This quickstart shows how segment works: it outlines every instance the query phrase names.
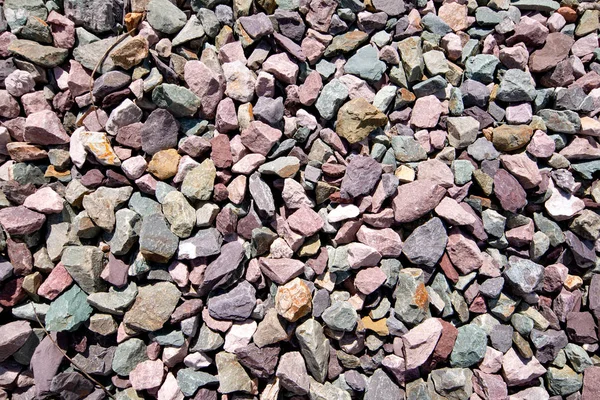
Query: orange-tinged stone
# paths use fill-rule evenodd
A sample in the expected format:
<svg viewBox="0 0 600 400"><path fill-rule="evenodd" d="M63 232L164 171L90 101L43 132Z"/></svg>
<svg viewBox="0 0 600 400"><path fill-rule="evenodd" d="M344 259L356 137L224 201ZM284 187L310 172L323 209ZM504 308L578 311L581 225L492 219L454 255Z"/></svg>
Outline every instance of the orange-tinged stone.
<svg viewBox="0 0 600 400"><path fill-rule="evenodd" d="M178 169L178 165L181 157L178 153L176 149L169 149L157 152L152 158L148 165L147 170L158 179L165 180L170 178L176 175Z"/></svg>
<svg viewBox="0 0 600 400"><path fill-rule="evenodd" d="M576 21L577 19L577 12L571 8L569 7L561 7L557 10L557 14L558 13L564 17L566 22L568 23L572 23Z"/></svg>
<svg viewBox="0 0 600 400"><path fill-rule="evenodd" d="M278 313L280 315L288 321L293 322L306 315L312 310L312 298L310 290L304 281L299 278L296 278L284 285L279 287L275 299L275 306Z"/></svg>
<svg viewBox="0 0 600 400"><path fill-rule="evenodd" d="M381 336L385 336L389 335L389 330L387 326L387 318L380 319L374 322L369 316L366 316L361 319L361 323L365 330L369 330L374 332Z"/></svg>
<svg viewBox="0 0 600 400"><path fill-rule="evenodd" d="M127 13L124 20L126 27L127 31L132 31L130 35L135 37L135 31L133 31L138 26L141 21L143 17L143 13L139 13L135 12L133 13Z"/></svg>

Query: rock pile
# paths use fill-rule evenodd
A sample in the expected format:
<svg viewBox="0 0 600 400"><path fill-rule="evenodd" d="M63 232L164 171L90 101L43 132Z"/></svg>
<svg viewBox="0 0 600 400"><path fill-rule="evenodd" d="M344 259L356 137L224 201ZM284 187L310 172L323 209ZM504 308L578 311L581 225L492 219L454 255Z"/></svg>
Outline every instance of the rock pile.
<svg viewBox="0 0 600 400"><path fill-rule="evenodd" d="M180 399L442 400L600 399L600 361L598 329L600 314L600 85L600 4L583 0L338 0L3 0L0 11L0 399L62 398L67 399Z"/></svg>

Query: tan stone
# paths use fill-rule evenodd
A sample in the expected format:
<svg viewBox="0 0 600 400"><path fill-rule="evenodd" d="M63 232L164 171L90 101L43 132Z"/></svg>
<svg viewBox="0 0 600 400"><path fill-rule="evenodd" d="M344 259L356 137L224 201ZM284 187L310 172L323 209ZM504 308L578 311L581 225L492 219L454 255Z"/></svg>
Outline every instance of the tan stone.
<svg viewBox="0 0 600 400"><path fill-rule="evenodd" d="M366 316L361 319L361 327L364 327L365 330L369 330L374 332L381 336L385 336L389 335L389 330L387 326L387 319L385 318L374 321L368 316Z"/></svg>
<svg viewBox="0 0 600 400"><path fill-rule="evenodd" d="M467 29L469 25L468 23L467 14L468 13L467 6L457 3L445 3L439 8L438 13L439 18L448 24L455 32L459 31L463 31Z"/></svg>
<svg viewBox="0 0 600 400"><path fill-rule="evenodd" d="M497 150L502 151L512 151L520 149L528 144L533 134L532 128L527 125L502 125L493 129L493 136L492 141Z"/></svg>
<svg viewBox="0 0 600 400"><path fill-rule="evenodd" d="M181 158L176 149L169 149L160 151L154 155L148 165L147 170L158 179L165 180L170 178L176 175L178 169L178 165Z"/></svg>
<svg viewBox="0 0 600 400"><path fill-rule="evenodd" d="M386 124L388 118L379 110L362 97L359 97L352 100L343 105L338 112L336 130L337 134L352 143L356 143L366 138L373 130Z"/></svg>
<svg viewBox="0 0 600 400"><path fill-rule="evenodd" d="M130 69L139 64L148 56L148 52L149 44L146 38L139 35L128 40L112 52L111 51L110 57L115 65L126 70Z"/></svg>

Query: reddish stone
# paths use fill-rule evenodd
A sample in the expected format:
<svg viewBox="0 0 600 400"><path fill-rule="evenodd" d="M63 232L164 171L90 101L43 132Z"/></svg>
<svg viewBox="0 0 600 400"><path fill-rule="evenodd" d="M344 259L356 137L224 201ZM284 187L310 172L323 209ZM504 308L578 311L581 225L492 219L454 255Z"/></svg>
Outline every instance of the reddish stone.
<svg viewBox="0 0 600 400"><path fill-rule="evenodd" d="M202 299L191 299L186 301L175 309L171 316L171 323L174 324L179 322L190 317L197 315L202 311L203 303Z"/></svg>
<svg viewBox="0 0 600 400"><path fill-rule="evenodd" d="M600 367L596 366L592 366L584 370L583 387L581 400L595 400L600 399Z"/></svg>
<svg viewBox="0 0 600 400"><path fill-rule="evenodd" d="M468 238L458 229L454 228L449 235L446 249L449 257L453 265L464 274L467 274L480 268L483 263L483 257L476 243L472 240Z"/></svg>
<svg viewBox="0 0 600 400"><path fill-rule="evenodd" d="M453 325L440 319L438 320L442 325L442 333L433 352L427 361L423 364L422 368L426 371L431 371L440 363L446 361L452 352L458 333L457 328Z"/></svg>
<svg viewBox="0 0 600 400"><path fill-rule="evenodd" d="M532 53L529 59L529 67L532 72L537 73L546 71L556 66L561 61L567 57L575 41L571 36L558 32L554 32L547 35L544 47Z"/></svg>
<svg viewBox="0 0 600 400"><path fill-rule="evenodd" d="M494 176L494 193L500 202L502 209L515 213L527 204L526 192L516 179L509 173L505 170L499 169Z"/></svg>
<svg viewBox="0 0 600 400"><path fill-rule="evenodd" d="M282 132L260 121L252 121L247 128L242 131L241 136L241 141L247 148L253 152L266 156L277 141L282 137Z"/></svg>
<svg viewBox="0 0 600 400"><path fill-rule="evenodd" d="M452 264L449 257L447 253L444 253L439 263L445 276L453 282L455 283L457 282L459 278L459 274L458 273Z"/></svg>
<svg viewBox="0 0 600 400"><path fill-rule="evenodd" d="M418 180L413 182L402 185L398 187L398 194L393 200L393 207L395 214L395 218L396 222L401 223L411 222L423 216L435 208L440 202L447 191L441 186L436 184L429 180Z"/></svg>
<svg viewBox="0 0 600 400"><path fill-rule="evenodd" d="M33 258L31 253L26 244L21 242L17 242L10 238L6 240L8 256L13 267L15 275L19 276L23 276L27 275L31 273L33 269Z"/></svg>
<svg viewBox="0 0 600 400"><path fill-rule="evenodd" d="M67 288L73 283L73 279L61 262L55 266L46 279L39 288L37 294L49 300L53 300L57 297Z"/></svg>
<svg viewBox="0 0 600 400"><path fill-rule="evenodd" d="M567 319L566 330L570 340L578 344L587 344L596 343L598 340L596 322L595 324L594 318L590 312L573 312L567 315Z"/></svg>
<svg viewBox="0 0 600 400"><path fill-rule="evenodd" d="M322 218L314 211L310 208L303 206L288 218L287 221L291 229L307 237L312 236L323 228L324 222Z"/></svg>
<svg viewBox="0 0 600 400"><path fill-rule="evenodd" d="M233 162L231 151L230 142L228 136L224 134L220 134L212 138L210 142L212 149L210 157L214 164L216 168L228 168L232 166Z"/></svg>
<svg viewBox="0 0 600 400"><path fill-rule="evenodd" d="M20 278L7 281L0 287L0 305L6 307L13 307L26 297L26 292L23 290L22 285L24 278Z"/></svg>
<svg viewBox="0 0 600 400"><path fill-rule="evenodd" d="M117 287L121 287L127 284L129 265L120 259L115 257L112 253L109 253L109 260L107 264L101 274L101 278L108 282Z"/></svg>
<svg viewBox="0 0 600 400"><path fill-rule="evenodd" d="M14 235L24 235L31 234L39 230L44 224L46 220L45 215L30 210L22 205L17 207L8 207L0 210L0 223L9 234Z"/></svg>

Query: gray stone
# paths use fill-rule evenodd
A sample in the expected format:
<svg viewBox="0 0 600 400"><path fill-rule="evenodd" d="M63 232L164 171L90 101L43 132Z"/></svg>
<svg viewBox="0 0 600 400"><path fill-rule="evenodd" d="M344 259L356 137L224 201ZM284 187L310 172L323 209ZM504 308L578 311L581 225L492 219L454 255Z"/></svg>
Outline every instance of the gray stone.
<svg viewBox="0 0 600 400"><path fill-rule="evenodd" d="M133 338L121 343L117 346L112 359L112 369L118 374L122 376L128 376L131 371L140 363L147 360L146 346L141 339Z"/></svg>
<svg viewBox="0 0 600 400"><path fill-rule="evenodd" d="M352 305L345 301L336 301L324 311L321 317L328 327L334 330L349 332L353 331L358 321L358 314Z"/></svg>
<svg viewBox="0 0 600 400"><path fill-rule="evenodd" d="M505 269L504 274L508 284L512 289L515 294L522 296L532 293L543 280L544 274L544 268L543 266L532 261L514 256L509 257L509 263L508 268Z"/></svg>
<svg viewBox="0 0 600 400"><path fill-rule="evenodd" d="M93 293L88 296L87 301L93 307L102 312L114 315L124 315L125 310L133 303L138 293L137 286L133 281L127 287L118 289L113 287L109 288L108 292L101 292Z"/></svg>
<svg viewBox="0 0 600 400"><path fill-rule="evenodd" d="M104 290L106 286L105 282L101 279L101 274L104 267L104 255L102 251L93 246L69 246L64 249L62 256L61 261L65 268L77 283L81 289L87 293L92 293Z"/></svg>
<svg viewBox="0 0 600 400"><path fill-rule="evenodd" d="M346 85L337 79L333 79L324 86L315 104L315 106L323 119L330 120L335 118L339 109L348 97L349 93Z"/></svg>
<svg viewBox="0 0 600 400"><path fill-rule="evenodd" d="M140 216L135 212L125 208L117 211L115 214L116 223L114 233L109 243L111 252L115 255L119 256L127 254L137 241L140 228L141 228L141 223Z"/></svg>
<svg viewBox="0 0 600 400"><path fill-rule="evenodd" d="M581 121L579 116L576 112L568 110L562 111L547 109L543 109L536 114L541 117L548 130L558 133L575 134L579 132L581 128Z"/></svg>
<svg viewBox="0 0 600 400"><path fill-rule="evenodd" d="M314 319L309 319L296 328L295 334L300 345L300 349L311 375L318 381L323 383L327 377L329 353L329 341L325 336L321 324Z"/></svg>
<svg viewBox="0 0 600 400"><path fill-rule="evenodd" d="M177 373L177 383L182 393L186 396L193 396L197 392L199 388L209 385L217 384L219 381L217 377L201 371L196 371L191 368L182 368Z"/></svg>
<svg viewBox="0 0 600 400"><path fill-rule="evenodd" d="M183 240L179 243L178 259L183 260L192 260L201 257L208 257L214 255L219 254L221 250L222 237L220 233L217 229L212 227L199 230L193 237Z"/></svg>
<svg viewBox="0 0 600 400"><path fill-rule="evenodd" d="M404 393L400 388L388 375L383 369L377 369L369 379L366 388L364 399L367 400L378 400L399 399L404 398Z"/></svg>
<svg viewBox="0 0 600 400"><path fill-rule="evenodd" d="M216 169L212 160L207 158L199 165L191 169L186 175L181 186L181 192L187 197L192 200L201 201L210 200L214 186L215 176L216 178Z"/></svg>
<svg viewBox="0 0 600 400"><path fill-rule="evenodd" d="M500 62L496 56L491 54L478 54L467 59L465 66L465 72L464 74L465 78L470 79L486 84L493 82L496 68Z"/></svg>
<svg viewBox="0 0 600 400"><path fill-rule="evenodd" d="M146 17L149 24L157 31L167 34L174 34L181 30L186 25L187 18L184 12L168 0L150 0L146 9L147 12Z"/></svg>
<svg viewBox="0 0 600 400"><path fill-rule="evenodd" d="M237 240L224 245L220 250L220 255L206 267L204 274L204 279L198 291L203 292L212 290L226 286L231 283L233 279L238 278L241 273L238 268L244 259L245 255L245 251L242 245Z"/></svg>
<svg viewBox="0 0 600 400"><path fill-rule="evenodd" d="M126 312L123 320L126 329L136 332L143 331L147 331L152 332L161 329L171 316L181 296L181 292L173 283L167 282L159 282L155 284L140 287L133 306Z"/></svg>
<svg viewBox="0 0 600 400"><path fill-rule="evenodd" d="M378 51L372 45L367 45L357 50L357 52L351 57L348 60L344 66L344 72L358 76L363 79L374 82L379 81L386 69L386 65L384 62L379 60Z"/></svg>
<svg viewBox="0 0 600 400"><path fill-rule="evenodd" d="M177 147L177 140L179 125L171 113L164 109L156 109L150 113L141 130L142 150L152 156L159 151Z"/></svg>
<svg viewBox="0 0 600 400"><path fill-rule="evenodd" d="M122 3L114 0L102 0L91 2L84 0L64 0L64 14L78 26L82 26L87 29L97 33L102 33L114 29L116 22L116 17L121 16L123 11L122 8Z"/></svg>
<svg viewBox="0 0 600 400"><path fill-rule="evenodd" d="M163 263L167 263L177 250L179 241L178 237L171 232L163 215L159 214L153 214L143 219L140 231L139 243L140 245L140 251L147 260Z"/></svg>
<svg viewBox="0 0 600 400"><path fill-rule="evenodd" d="M280 381L282 387L295 394L304 395L309 392L310 382L304 361L301 354L298 352L289 352L282 355L280 359L276 374Z"/></svg>
<svg viewBox="0 0 600 400"><path fill-rule="evenodd" d="M448 239L445 227L439 218L435 217L425 223L417 227L409 236L404 243L402 251L412 264L423 265L430 267L435 266L444 253Z"/></svg>
<svg viewBox="0 0 600 400"><path fill-rule="evenodd" d="M173 47L181 45L190 41L203 38L205 34L204 26L198 18L194 15L192 15L185 25L173 39L171 43ZM203 13L199 13L199 16L202 15L206 16L212 10L202 9Z"/></svg>
<svg viewBox="0 0 600 400"><path fill-rule="evenodd" d="M527 72L517 69L510 69L505 72L497 92L497 99L506 102L528 102L532 101L536 98L537 94L531 75Z"/></svg>
<svg viewBox="0 0 600 400"><path fill-rule="evenodd" d="M171 231L179 237L182 238L186 238L190 236L196 223L196 214L195 210L188 202L183 194L178 191L173 191L166 195L162 204L163 213L168 222L169 222Z"/></svg>

